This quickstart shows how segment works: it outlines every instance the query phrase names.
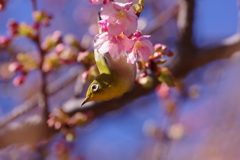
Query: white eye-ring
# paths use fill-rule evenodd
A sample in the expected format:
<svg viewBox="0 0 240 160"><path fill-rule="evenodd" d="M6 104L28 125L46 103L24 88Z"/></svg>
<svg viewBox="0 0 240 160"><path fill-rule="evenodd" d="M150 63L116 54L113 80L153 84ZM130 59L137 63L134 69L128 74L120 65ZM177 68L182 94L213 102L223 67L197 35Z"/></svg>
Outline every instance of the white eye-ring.
<svg viewBox="0 0 240 160"><path fill-rule="evenodd" d="M92 91L94 91L94 92L98 90L99 86L97 84L93 84L91 87Z"/></svg>

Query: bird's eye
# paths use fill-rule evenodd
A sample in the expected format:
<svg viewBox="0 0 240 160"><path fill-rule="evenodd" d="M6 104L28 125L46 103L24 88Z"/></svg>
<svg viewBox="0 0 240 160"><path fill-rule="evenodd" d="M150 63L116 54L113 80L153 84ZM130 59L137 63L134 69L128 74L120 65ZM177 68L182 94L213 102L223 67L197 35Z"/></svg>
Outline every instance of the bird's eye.
<svg viewBox="0 0 240 160"><path fill-rule="evenodd" d="M98 88L99 88L97 84L94 84L90 87L92 88L92 92L93 90L94 92L98 90Z"/></svg>

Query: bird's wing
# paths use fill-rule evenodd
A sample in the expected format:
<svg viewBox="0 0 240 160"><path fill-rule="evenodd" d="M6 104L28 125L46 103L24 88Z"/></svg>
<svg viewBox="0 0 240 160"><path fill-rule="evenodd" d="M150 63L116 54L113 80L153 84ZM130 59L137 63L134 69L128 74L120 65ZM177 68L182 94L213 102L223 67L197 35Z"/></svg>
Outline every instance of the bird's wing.
<svg viewBox="0 0 240 160"><path fill-rule="evenodd" d="M95 58L96 64L101 75L102 73L109 74L111 73L109 66L108 65L107 59L104 57L105 56L97 52L96 48L94 52L94 56Z"/></svg>

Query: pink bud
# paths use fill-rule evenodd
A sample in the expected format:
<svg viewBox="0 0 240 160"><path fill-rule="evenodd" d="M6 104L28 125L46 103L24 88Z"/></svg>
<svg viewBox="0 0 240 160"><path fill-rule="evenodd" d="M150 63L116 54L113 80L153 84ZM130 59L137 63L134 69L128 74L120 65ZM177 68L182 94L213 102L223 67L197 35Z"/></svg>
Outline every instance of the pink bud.
<svg viewBox="0 0 240 160"><path fill-rule="evenodd" d="M54 119L52 118L50 119L49 120L48 118L47 123L49 127L53 127L54 123Z"/></svg>
<svg viewBox="0 0 240 160"><path fill-rule="evenodd" d="M5 7L5 2L6 4L5 0L0 0L0 11L4 9Z"/></svg>
<svg viewBox="0 0 240 160"><path fill-rule="evenodd" d="M140 74L140 77L146 77L148 75L146 74L148 73L144 72Z"/></svg>
<svg viewBox="0 0 240 160"><path fill-rule="evenodd" d="M140 31L136 31L133 35L133 37L137 38L143 35L142 34Z"/></svg>
<svg viewBox="0 0 240 160"><path fill-rule="evenodd" d="M18 62L15 62L11 63L8 67L9 71L11 72L22 71L23 67L24 66L20 63Z"/></svg>
<svg viewBox="0 0 240 160"><path fill-rule="evenodd" d="M49 14L48 15L48 19L51 20L53 19L53 15Z"/></svg>
<svg viewBox="0 0 240 160"><path fill-rule="evenodd" d="M156 52L153 54L153 58L156 59L161 58L163 56L161 52Z"/></svg>
<svg viewBox="0 0 240 160"><path fill-rule="evenodd" d="M13 83L13 85L17 87L23 84L26 78L26 75L22 75L24 74L20 75L14 78Z"/></svg>
<svg viewBox="0 0 240 160"><path fill-rule="evenodd" d="M8 31L10 35L14 35L18 34L18 30L19 24L17 23L18 22L12 19L11 18L8 22L7 27L9 30Z"/></svg>
<svg viewBox="0 0 240 160"><path fill-rule="evenodd" d="M159 52L167 50L167 46L162 44L155 44L154 47L155 52Z"/></svg>
<svg viewBox="0 0 240 160"><path fill-rule="evenodd" d="M174 55L172 51L170 50L168 50L163 53L165 54L169 57L172 57Z"/></svg>
<svg viewBox="0 0 240 160"><path fill-rule="evenodd" d="M147 68L150 68L151 64L150 62L146 62L145 65Z"/></svg>
<svg viewBox="0 0 240 160"><path fill-rule="evenodd" d="M50 25L49 21L45 21L42 23L45 27L49 27Z"/></svg>
<svg viewBox="0 0 240 160"><path fill-rule="evenodd" d="M54 123L55 130L56 128L57 130L61 128L62 124L61 123L57 121L57 122Z"/></svg>
<svg viewBox="0 0 240 160"><path fill-rule="evenodd" d="M89 71L86 71L82 73L82 81L85 82L86 82L86 80L89 74Z"/></svg>
<svg viewBox="0 0 240 160"><path fill-rule="evenodd" d="M108 22L107 20L101 20L98 22L100 25L101 29L103 32L107 32L108 30L108 26L107 28Z"/></svg>
<svg viewBox="0 0 240 160"><path fill-rule="evenodd" d="M35 29L38 30L40 28L40 24L37 22L36 22L31 26Z"/></svg>
<svg viewBox="0 0 240 160"><path fill-rule="evenodd" d="M159 97L164 99L168 98L170 93L170 89L166 83L161 83L161 84L157 86L156 90L157 94Z"/></svg>
<svg viewBox="0 0 240 160"><path fill-rule="evenodd" d="M3 47L7 45L11 42L11 39L5 36L0 36L0 47Z"/></svg>
<svg viewBox="0 0 240 160"><path fill-rule="evenodd" d="M58 54L64 50L65 49L65 45L62 43L61 43L57 45L55 49L55 50L57 53Z"/></svg>

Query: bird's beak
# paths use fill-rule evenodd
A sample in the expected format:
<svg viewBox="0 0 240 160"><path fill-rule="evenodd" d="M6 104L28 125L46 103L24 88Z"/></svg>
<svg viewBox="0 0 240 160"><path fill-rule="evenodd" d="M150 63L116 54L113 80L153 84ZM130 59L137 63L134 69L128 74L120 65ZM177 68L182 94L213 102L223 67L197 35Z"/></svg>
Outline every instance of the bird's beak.
<svg viewBox="0 0 240 160"><path fill-rule="evenodd" d="M81 106L88 102L90 98L91 97L86 97L83 101L81 105Z"/></svg>

